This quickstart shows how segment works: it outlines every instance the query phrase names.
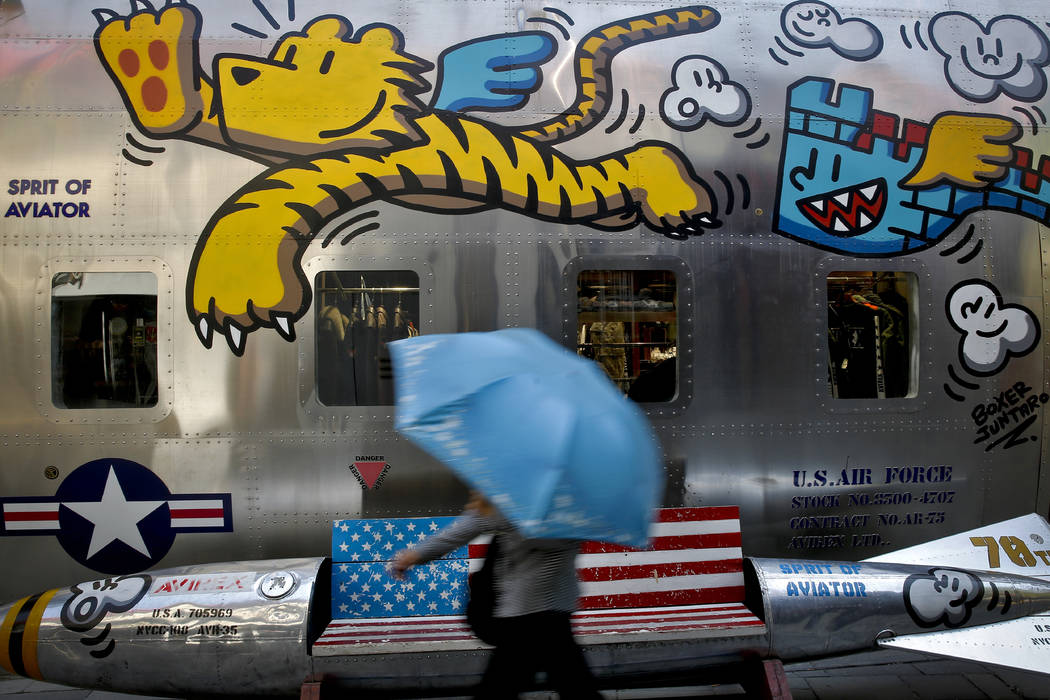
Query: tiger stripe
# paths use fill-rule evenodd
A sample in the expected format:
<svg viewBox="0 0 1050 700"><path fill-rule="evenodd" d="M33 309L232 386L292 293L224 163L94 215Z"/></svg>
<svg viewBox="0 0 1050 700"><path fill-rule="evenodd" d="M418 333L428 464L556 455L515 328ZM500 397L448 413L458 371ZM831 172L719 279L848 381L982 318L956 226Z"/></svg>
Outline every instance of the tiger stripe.
<svg viewBox="0 0 1050 700"><path fill-rule="evenodd" d="M37 646L40 625L47 606L58 590L54 590L23 598L12 605L0 626L0 667L11 673L36 679L43 680L39 665Z"/></svg>
<svg viewBox="0 0 1050 700"><path fill-rule="evenodd" d="M525 129L521 135L539 141L552 142L571 138L588 129L608 112L612 91L611 62L618 53L627 47L671 36L697 33L708 30L720 21L718 13L710 7L693 6L674 10L651 13L604 25L591 31L579 42L574 58L577 94L573 104L560 115Z"/></svg>

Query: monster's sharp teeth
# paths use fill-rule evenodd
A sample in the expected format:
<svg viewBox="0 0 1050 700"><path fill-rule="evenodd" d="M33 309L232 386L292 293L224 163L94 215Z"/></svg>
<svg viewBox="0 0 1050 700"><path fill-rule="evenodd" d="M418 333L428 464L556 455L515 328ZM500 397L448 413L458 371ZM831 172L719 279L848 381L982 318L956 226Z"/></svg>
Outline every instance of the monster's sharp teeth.
<svg viewBox="0 0 1050 700"><path fill-rule="evenodd" d="M819 214L824 214L825 210L825 200L821 198L810 200L808 204Z"/></svg>
<svg viewBox="0 0 1050 700"><path fill-rule="evenodd" d="M844 220L840 217L835 216L834 230L840 232L849 232L850 230Z"/></svg>
<svg viewBox="0 0 1050 700"><path fill-rule="evenodd" d="M833 199L841 205L846 208L849 206L850 194L849 192L844 192L834 196Z"/></svg>
<svg viewBox="0 0 1050 700"><path fill-rule="evenodd" d="M862 211L863 212L859 212L858 223L861 228L865 227L872 223L872 219L868 215Z"/></svg>
<svg viewBox="0 0 1050 700"><path fill-rule="evenodd" d="M874 184L870 186L865 188L860 191L861 195L869 202L873 201L877 191L878 187Z"/></svg>

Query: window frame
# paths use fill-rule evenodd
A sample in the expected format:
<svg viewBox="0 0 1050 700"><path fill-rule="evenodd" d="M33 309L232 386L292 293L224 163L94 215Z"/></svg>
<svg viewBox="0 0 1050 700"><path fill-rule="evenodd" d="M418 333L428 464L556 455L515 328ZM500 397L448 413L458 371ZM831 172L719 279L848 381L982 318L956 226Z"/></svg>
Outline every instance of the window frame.
<svg viewBox="0 0 1050 700"><path fill-rule="evenodd" d="M38 292L34 312L37 331L35 335L38 380L36 390L36 406L41 415L54 423L87 424L155 423L166 418L172 412L174 399L174 277L170 268L162 259L150 256L135 257L128 256L103 258L57 258L49 260L40 270L37 285ZM69 272L96 273L153 273L157 283L157 402L154 406L111 408L64 408L53 404L54 382L52 372L52 306L53 298L52 281L56 275Z"/></svg>
<svg viewBox="0 0 1050 700"><path fill-rule="evenodd" d="M635 402L639 407L652 417L676 416L682 414L693 400L693 381L695 310L694 304L695 288L691 271L684 260L675 256L645 255L628 257L612 255L584 255L569 260L562 272L563 319L562 342L572 352L577 353L579 321L577 286L580 273L586 271L637 272L663 271L673 274L676 282L677 314L676 354L677 358L677 393L670 402Z"/></svg>

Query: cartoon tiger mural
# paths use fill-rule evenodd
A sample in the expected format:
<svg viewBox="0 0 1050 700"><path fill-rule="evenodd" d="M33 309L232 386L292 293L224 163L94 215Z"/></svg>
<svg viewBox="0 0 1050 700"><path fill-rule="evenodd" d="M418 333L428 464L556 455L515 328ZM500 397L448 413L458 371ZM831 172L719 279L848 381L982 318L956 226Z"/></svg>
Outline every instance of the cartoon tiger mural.
<svg viewBox="0 0 1050 700"><path fill-rule="evenodd" d="M378 199L436 213L467 213L498 207L539 219L614 230L642 224L669 237L683 239L715 226L713 194L680 152L666 142L650 141L592 160L576 160L557 151L553 146L587 131L607 113L612 93L610 62L626 47L662 38L702 32L718 24L719 16L712 8L696 6L647 14L598 27L580 41L573 60L578 95L563 114L525 128L509 128L459 113L425 106L418 96L431 87L422 76L434 65L405 51L403 35L391 25L374 24L355 30L344 16L324 15L278 40L267 58L227 54L215 57L210 78L200 66L198 41L202 19L197 9L181 0L169 0L160 11L138 0L129 16L97 9L96 50L138 128L154 138L178 138L213 146L271 166L228 198L209 221L199 239L189 271L186 295L187 311L204 346L211 347L214 332L222 333L235 354L243 354L247 332L271 327L288 340L294 339L294 323L310 308L310 288L300 263L305 250L324 225L351 209Z"/></svg>

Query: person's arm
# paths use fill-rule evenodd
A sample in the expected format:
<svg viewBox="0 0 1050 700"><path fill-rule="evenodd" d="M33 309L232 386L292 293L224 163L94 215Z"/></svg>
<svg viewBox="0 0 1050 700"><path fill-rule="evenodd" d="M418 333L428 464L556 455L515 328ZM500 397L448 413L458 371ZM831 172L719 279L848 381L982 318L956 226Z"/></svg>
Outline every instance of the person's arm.
<svg viewBox="0 0 1050 700"><path fill-rule="evenodd" d="M482 515L476 508L469 508L448 526L419 543L417 547L400 551L393 558L390 567L391 572L396 578L400 578L408 568L434 560L457 548L465 545L481 534L507 527L506 521L497 513Z"/></svg>

